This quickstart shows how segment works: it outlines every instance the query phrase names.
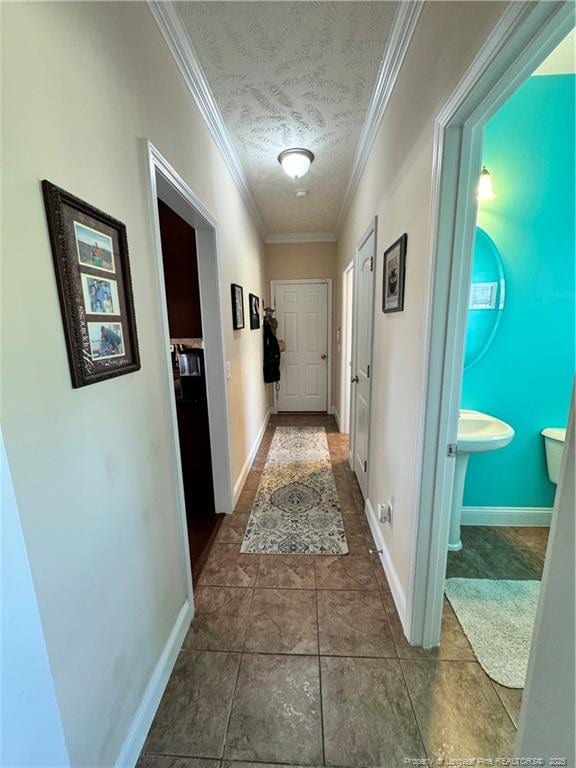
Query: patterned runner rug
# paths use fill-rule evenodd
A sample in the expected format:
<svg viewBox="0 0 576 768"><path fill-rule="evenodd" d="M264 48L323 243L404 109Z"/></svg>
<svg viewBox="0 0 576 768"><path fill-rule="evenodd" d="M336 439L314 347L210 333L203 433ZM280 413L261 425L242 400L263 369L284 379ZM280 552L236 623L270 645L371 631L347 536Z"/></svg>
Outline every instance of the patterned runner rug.
<svg viewBox="0 0 576 768"><path fill-rule="evenodd" d="M271 554L342 555L348 554L348 549L328 447L325 429L321 427L277 427L272 442L254 502L241 549L242 553Z"/></svg>

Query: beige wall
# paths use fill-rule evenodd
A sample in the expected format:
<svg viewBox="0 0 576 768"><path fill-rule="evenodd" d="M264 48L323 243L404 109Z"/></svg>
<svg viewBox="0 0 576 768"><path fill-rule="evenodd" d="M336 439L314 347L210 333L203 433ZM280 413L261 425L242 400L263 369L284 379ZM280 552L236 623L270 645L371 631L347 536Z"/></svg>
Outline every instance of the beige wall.
<svg viewBox="0 0 576 768"><path fill-rule="evenodd" d="M324 242L317 243L303 243L269 244L265 245L265 256L267 287L266 299L270 300L270 280L296 280L326 278L332 279L333 292L337 281L337 243ZM338 315L335 310L333 297L331 366L332 376L332 396L330 405L336 403L335 397L336 376L336 360L338 349L337 319ZM273 392L271 386L269 396L272 404Z"/></svg>
<svg viewBox="0 0 576 768"><path fill-rule="evenodd" d="M422 402L424 367L423 345L425 298L431 287L426 283L434 125L435 116L456 85L504 9L505 4L478 2L436 2L425 4L412 41L338 242L339 280L335 307L340 308L341 273L373 216L378 215L373 367L369 498L373 506L394 497L395 511L393 528L383 526L382 531L390 559L405 595L409 587L410 559L418 505L415 482L420 468L416 463L418 417ZM405 309L402 313L384 315L381 310L382 254L404 231L408 233L406 272Z"/></svg>
<svg viewBox="0 0 576 768"><path fill-rule="evenodd" d="M229 285L233 281L258 294L265 293L263 244L145 4L139 3L2 3L3 136L2 301L2 412L3 432L67 744L73 765L112 766L186 595L170 446L171 423L163 377L164 354L157 303L142 138L150 139L185 180L217 220L222 279L221 298L226 354L232 365L229 392L233 482L239 474L269 407L261 372L261 340L248 332L232 333ZM40 186L44 177L118 218L127 225L142 367L139 372L76 390L72 390Z"/></svg>
<svg viewBox="0 0 576 768"><path fill-rule="evenodd" d="M267 280L317 278L335 278L337 258L337 243L326 243L309 243L269 244L265 245L266 270Z"/></svg>

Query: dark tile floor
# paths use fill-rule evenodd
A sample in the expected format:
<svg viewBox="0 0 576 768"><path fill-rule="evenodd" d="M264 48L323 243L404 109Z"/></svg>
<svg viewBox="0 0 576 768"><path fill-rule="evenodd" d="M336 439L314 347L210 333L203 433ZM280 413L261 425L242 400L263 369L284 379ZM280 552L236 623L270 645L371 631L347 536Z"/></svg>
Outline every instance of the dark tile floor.
<svg viewBox="0 0 576 768"><path fill-rule="evenodd" d="M549 527L507 527L463 526L461 532L463 548L457 552L448 552L447 577L520 580L541 580L548 538Z"/></svg>
<svg viewBox="0 0 576 768"><path fill-rule="evenodd" d="M411 647L406 641L379 558L368 551L374 546L363 511L363 499L347 463L347 439L338 433L332 416L309 415L276 415L269 425L234 514L224 521L194 591L196 613L138 763L138 768L262 768L273 765L336 766L351 768L405 766L407 759L506 757L512 753L519 693L494 685L480 668L449 604L445 603L441 645L431 652ZM340 557L240 555L242 536L276 425L325 425L351 554Z"/></svg>

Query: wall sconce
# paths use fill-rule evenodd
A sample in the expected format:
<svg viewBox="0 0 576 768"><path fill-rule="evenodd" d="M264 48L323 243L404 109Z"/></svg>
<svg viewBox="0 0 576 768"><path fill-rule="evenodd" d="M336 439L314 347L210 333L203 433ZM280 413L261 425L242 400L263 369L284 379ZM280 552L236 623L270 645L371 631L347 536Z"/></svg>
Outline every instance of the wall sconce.
<svg viewBox="0 0 576 768"><path fill-rule="evenodd" d="M483 166L481 172L477 190L477 198L478 202L485 202L495 199L493 188L491 175L486 166Z"/></svg>

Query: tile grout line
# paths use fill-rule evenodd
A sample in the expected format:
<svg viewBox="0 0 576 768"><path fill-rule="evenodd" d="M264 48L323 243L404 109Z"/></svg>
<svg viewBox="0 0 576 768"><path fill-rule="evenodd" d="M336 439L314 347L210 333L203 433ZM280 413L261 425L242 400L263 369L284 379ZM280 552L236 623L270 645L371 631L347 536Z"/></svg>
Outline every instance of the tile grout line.
<svg viewBox="0 0 576 768"><path fill-rule="evenodd" d="M412 698L405 674L401 659L398 659L398 662L404 684L410 704L411 709L422 746L426 758L430 759L423 736L419 721L417 716Z"/></svg>
<svg viewBox="0 0 576 768"><path fill-rule="evenodd" d="M246 623L238 667L230 702L226 725L224 733L224 737L220 759L221 765L225 756L233 707L241 669L248 628L248 624L253 606L256 587L261 563L260 556L258 556L258 561L255 578L251 588L252 592L250 603L248 610L248 620ZM250 468L251 472L254 461ZM242 491L245 490L243 485Z"/></svg>
<svg viewBox="0 0 576 768"><path fill-rule="evenodd" d="M322 757L322 764L326 766L325 728L324 727L324 713L322 689L322 680L320 646L320 625L319 616L318 595L318 591L316 588L315 593L316 616L317 624L318 664L319 684L319 696L320 718L321 735Z"/></svg>
<svg viewBox="0 0 576 768"><path fill-rule="evenodd" d="M501 696L497 686L498 685L482 668L482 670L488 679L500 703L507 715L510 720L515 731L517 732L518 728L509 710L507 705ZM524 693L524 689L520 689L522 690L522 698Z"/></svg>

